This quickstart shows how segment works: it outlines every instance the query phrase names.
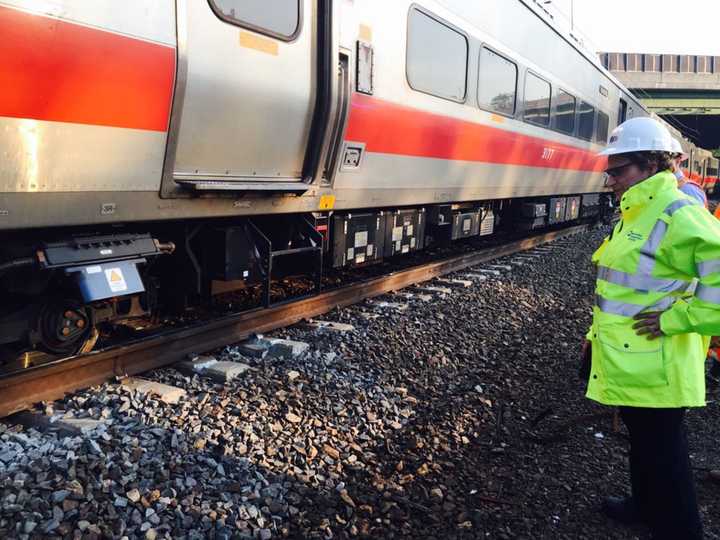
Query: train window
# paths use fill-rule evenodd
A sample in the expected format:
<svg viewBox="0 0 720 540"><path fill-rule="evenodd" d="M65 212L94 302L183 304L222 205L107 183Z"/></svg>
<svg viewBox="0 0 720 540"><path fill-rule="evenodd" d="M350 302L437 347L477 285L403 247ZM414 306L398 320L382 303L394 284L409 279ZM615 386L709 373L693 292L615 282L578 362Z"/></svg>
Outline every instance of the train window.
<svg viewBox="0 0 720 540"><path fill-rule="evenodd" d="M578 111L578 136L583 139L588 140L592 140L594 132L595 108L587 102L581 101Z"/></svg>
<svg viewBox="0 0 720 540"><path fill-rule="evenodd" d="M621 98L619 102L618 119L618 125L624 123L627 118L628 114L628 105L626 101Z"/></svg>
<svg viewBox="0 0 720 540"><path fill-rule="evenodd" d="M518 71L516 64L511 61L487 48L483 47L480 54L480 62L478 92L478 101L480 108L510 116L514 115L516 104L516 94Z"/></svg>
<svg viewBox="0 0 720 540"><path fill-rule="evenodd" d="M608 140L609 128L609 116L602 111L598 111L596 135L596 141L603 144L607 144Z"/></svg>
<svg viewBox="0 0 720 540"><path fill-rule="evenodd" d="M555 129L567 134L573 134L575 128L576 98L563 90L559 90L554 103L553 122Z"/></svg>
<svg viewBox="0 0 720 540"><path fill-rule="evenodd" d="M454 101L463 102L466 96L468 53L468 40L464 35L416 8L410 11L407 47L407 76L410 86L416 90Z"/></svg>
<svg viewBox="0 0 720 540"><path fill-rule="evenodd" d="M525 86L524 119L528 122L543 126L550 127L551 84L530 72L527 72Z"/></svg>
<svg viewBox="0 0 720 540"><path fill-rule="evenodd" d="M301 0L209 0L211 7L217 16L229 23L234 24L287 41L294 39L300 31L301 23Z"/></svg>

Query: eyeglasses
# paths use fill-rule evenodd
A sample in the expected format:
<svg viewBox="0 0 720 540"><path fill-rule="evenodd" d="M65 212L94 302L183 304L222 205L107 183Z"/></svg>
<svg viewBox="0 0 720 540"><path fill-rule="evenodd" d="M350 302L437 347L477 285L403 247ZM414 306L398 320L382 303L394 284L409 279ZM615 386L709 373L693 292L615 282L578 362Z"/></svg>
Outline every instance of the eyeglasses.
<svg viewBox="0 0 720 540"><path fill-rule="evenodd" d="M624 169L634 164L633 162L629 162L625 164L620 166L605 170L604 172L608 177L615 178L621 175Z"/></svg>

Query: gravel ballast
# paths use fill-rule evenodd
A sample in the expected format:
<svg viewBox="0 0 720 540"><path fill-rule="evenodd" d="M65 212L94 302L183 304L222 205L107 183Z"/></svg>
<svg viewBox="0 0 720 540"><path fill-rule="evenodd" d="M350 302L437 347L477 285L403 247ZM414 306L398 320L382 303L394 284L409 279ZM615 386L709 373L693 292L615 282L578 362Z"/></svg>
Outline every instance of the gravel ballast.
<svg viewBox="0 0 720 540"><path fill-rule="evenodd" d="M589 256L608 230L597 230L533 251L531 256L502 258L487 265L328 314L323 320L343 324L332 329L322 324L305 324L273 333L258 341L205 355L219 361L245 364L230 377L170 368L147 374L143 378L181 388L177 405L134 387L111 382L37 409L55 423L42 432L7 421L0 423L0 538L327 538L406 538L421 539L482 538L647 538L644 528L629 529L608 521L597 509L604 495L620 495L629 487L625 430L614 430L612 410L587 401L577 377L578 352L590 319L594 275ZM689 411L690 446L707 538L720 536L719 485L708 480L705 468L720 468L720 427L718 405L712 401L706 409ZM310 346L291 345L270 338L282 338Z"/></svg>

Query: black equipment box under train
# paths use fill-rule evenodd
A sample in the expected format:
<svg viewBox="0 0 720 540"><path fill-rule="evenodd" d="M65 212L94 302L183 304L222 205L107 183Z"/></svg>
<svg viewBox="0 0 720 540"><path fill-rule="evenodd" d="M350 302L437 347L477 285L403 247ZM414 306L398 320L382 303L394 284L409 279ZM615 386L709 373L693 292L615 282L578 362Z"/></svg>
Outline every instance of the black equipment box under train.
<svg viewBox="0 0 720 540"><path fill-rule="evenodd" d="M333 267L340 267L349 264L357 265L382 259L384 254L386 215L382 212L373 212L373 213L334 215L332 221Z"/></svg>
<svg viewBox="0 0 720 540"><path fill-rule="evenodd" d="M474 212L460 213L456 213L453 218L452 240L466 238L478 235L480 230L480 212L476 211Z"/></svg>
<svg viewBox="0 0 720 540"><path fill-rule="evenodd" d="M549 209L548 222L550 225L557 224L564 222L565 220L567 204L567 198L564 197L560 198L550 198Z"/></svg>
<svg viewBox="0 0 720 540"><path fill-rule="evenodd" d="M389 257L399 254L405 254L424 248L426 219L425 208L420 209L398 210L394 212L386 214L385 241L385 256Z"/></svg>
<svg viewBox="0 0 720 540"><path fill-rule="evenodd" d="M586 217L592 217L597 216L600 212L601 208L600 207L601 199L600 194L587 194L582 196L582 215Z"/></svg>
<svg viewBox="0 0 720 540"><path fill-rule="evenodd" d="M581 204L581 198L579 195L574 197L570 197L567 199L565 217L565 221L573 221L579 218L580 214Z"/></svg>

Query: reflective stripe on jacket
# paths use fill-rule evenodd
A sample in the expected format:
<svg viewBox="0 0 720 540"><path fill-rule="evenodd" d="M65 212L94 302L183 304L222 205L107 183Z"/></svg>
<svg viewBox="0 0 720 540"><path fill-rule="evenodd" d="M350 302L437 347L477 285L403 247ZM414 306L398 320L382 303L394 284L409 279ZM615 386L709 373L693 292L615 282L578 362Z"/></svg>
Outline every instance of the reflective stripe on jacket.
<svg viewBox="0 0 720 540"><path fill-rule="evenodd" d="M662 172L630 188L620 201L622 219L592 257L598 268L593 324L587 336L592 342L592 368L586 396L603 404L648 407L680 407L703 406L705 402L704 362L711 335L720 335L720 224L697 202L679 191L673 173ZM645 311L664 311L660 321L664 336L654 340L635 334L633 316ZM694 294L688 294L687 290L695 277L699 280Z"/></svg>
<svg viewBox="0 0 720 540"><path fill-rule="evenodd" d="M680 190L687 195L697 200L707 208L708 204L707 197L703 188L699 183L687 179L683 177L684 178L678 179L678 186Z"/></svg>

